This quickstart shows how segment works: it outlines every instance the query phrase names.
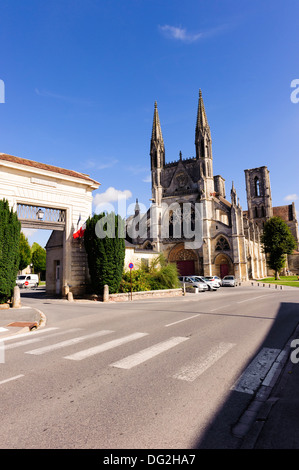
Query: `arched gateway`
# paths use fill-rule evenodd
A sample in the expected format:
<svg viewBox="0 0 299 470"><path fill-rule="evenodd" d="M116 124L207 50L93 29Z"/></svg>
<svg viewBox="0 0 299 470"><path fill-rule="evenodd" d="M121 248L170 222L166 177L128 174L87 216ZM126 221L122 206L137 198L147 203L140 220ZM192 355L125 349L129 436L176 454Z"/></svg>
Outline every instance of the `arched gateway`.
<svg viewBox="0 0 299 470"><path fill-rule="evenodd" d="M70 289L74 295L79 294L84 290L88 274L85 252L79 239L74 239L73 234L81 227L92 212L92 191L98 188L100 184L85 174L5 154L0 154L0 199L7 199L11 207L17 212L22 228L31 228L53 230L47 245L47 256L46 289L49 294L55 293L65 295Z"/></svg>

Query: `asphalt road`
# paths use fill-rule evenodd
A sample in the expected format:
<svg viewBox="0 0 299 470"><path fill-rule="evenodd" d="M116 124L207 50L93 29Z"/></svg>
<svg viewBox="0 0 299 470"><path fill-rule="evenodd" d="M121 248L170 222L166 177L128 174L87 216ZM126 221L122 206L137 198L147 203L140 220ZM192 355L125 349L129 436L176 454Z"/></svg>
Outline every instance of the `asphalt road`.
<svg viewBox="0 0 299 470"><path fill-rule="evenodd" d="M22 303L41 309L47 317L46 327L19 338L5 341L5 363L0 365L1 416L0 425L0 449L154 449L237 448L240 441L231 432L299 321L297 289L279 290L249 287L223 288L216 292L206 292L179 298L170 298L106 304L95 302L69 302L26 293L22 294Z"/></svg>

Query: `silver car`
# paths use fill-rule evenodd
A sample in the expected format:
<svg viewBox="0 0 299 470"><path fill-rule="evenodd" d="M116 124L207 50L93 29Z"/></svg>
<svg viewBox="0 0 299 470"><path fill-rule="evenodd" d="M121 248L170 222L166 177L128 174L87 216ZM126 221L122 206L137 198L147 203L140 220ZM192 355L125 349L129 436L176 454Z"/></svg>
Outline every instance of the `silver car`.
<svg viewBox="0 0 299 470"><path fill-rule="evenodd" d="M185 284L186 287L193 287L198 288L199 291L204 291L208 290L208 286L205 282L198 279L198 280L191 276L179 276L179 280L182 286Z"/></svg>
<svg viewBox="0 0 299 470"><path fill-rule="evenodd" d="M197 282L198 280L206 283L208 287L208 290L212 290L215 291L220 287L218 283L215 283L208 278L209 277L197 276L192 276Z"/></svg>
<svg viewBox="0 0 299 470"><path fill-rule="evenodd" d="M225 276L222 280L222 286L227 286L236 287L237 285L237 281L235 277L231 275L227 275L229 276Z"/></svg>
<svg viewBox="0 0 299 470"><path fill-rule="evenodd" d="M218 289L221 285L221 280L216 276L206 276L202 278L210 283L214 288Z"/></svg>

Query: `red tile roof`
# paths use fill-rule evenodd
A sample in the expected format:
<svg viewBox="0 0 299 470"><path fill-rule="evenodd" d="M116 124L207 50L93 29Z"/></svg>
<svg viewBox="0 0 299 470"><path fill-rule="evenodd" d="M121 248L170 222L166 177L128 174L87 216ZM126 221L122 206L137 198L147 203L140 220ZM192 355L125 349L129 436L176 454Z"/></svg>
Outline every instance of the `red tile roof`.
<svg viewBox="0 0 299 470"><path fill-rule="evenodd" d="M87 175L79 172L62 168L47 164L41 163L27 159L14 156L6 154L0 153L0 163L1 160L28 166L33 167L39 169L45 170L69 176L86 180L94 183L99 184L99 183L91 178Z"/></svg>

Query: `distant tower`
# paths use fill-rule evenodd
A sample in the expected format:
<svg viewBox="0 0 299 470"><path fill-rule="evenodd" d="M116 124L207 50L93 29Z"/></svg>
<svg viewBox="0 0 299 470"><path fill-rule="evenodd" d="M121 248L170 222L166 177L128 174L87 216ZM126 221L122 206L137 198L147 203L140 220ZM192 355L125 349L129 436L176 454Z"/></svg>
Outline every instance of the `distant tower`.
<svg viewBox="0 0 299 470"><path fill-rule="evenodd" d="M158 111L157 102L155 102L154 114L152 132L150 150L151 162L152 184L152 194L153 202L160 205L162 198L161 173L165 165L165 150Z"/></svg>
<svg viewBox="0 0 299 470"><path fill-rule="evenodd" d="M272 202L270 180L269 172L266 166L264 166L257 168L245 170L246 187L248 207L248 217L255 222L261 228L266 220L273 216Z"/></svg>
<svg viewBox="0 0 299 470"><path fill-rule="evenodd" d="M210 197L213 192L215 191L213 175L213 168L212 145L211 133L206 114L201 89L199 92L199 96L195 136L196 159L199 163L200 167L200 191L203 192L206 198Z"/></svg>

